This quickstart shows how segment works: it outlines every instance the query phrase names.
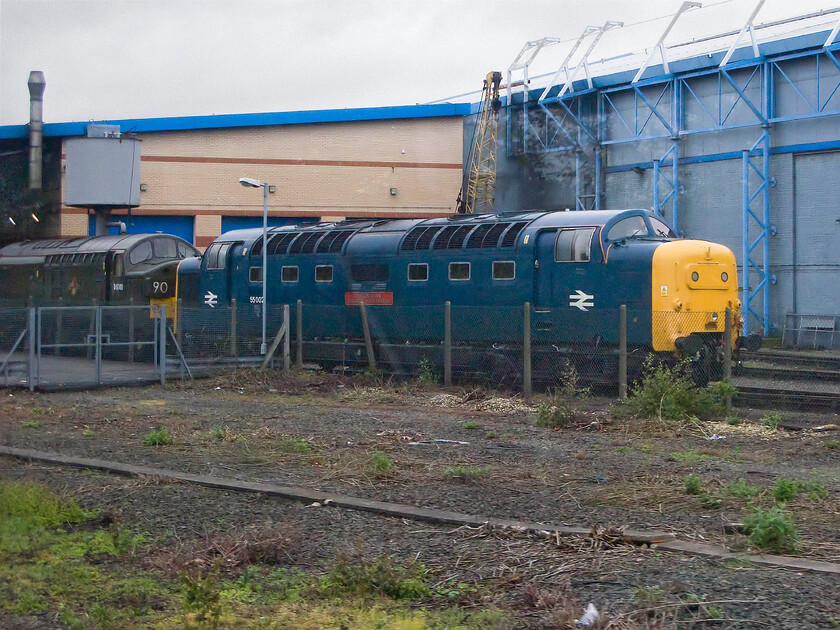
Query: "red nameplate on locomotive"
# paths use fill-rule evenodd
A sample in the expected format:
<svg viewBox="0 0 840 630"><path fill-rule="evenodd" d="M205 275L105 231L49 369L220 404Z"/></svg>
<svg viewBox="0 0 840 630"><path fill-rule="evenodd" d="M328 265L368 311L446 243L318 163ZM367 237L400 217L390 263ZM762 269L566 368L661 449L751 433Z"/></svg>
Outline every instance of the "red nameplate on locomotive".
<svg viewBox="0 0 840 630"><path fill-rule="evenodd" d="M345 306L366 304L367 305L393 305L393 292L347 292L345 295Z"/></svg>

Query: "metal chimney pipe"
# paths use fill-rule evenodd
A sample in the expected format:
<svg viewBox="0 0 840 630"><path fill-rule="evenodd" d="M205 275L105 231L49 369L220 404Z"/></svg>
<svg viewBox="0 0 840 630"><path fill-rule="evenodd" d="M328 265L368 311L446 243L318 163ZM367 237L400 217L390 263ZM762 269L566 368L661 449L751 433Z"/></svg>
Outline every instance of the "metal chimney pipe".
<svg viewBox="0 0 840 630"><path fill-rule="evenodd" d="M28 82L30 97L29 170L29 190L41 190L43 177L43 96L45 89L45 78L42 71L31 71Z"/></svg>

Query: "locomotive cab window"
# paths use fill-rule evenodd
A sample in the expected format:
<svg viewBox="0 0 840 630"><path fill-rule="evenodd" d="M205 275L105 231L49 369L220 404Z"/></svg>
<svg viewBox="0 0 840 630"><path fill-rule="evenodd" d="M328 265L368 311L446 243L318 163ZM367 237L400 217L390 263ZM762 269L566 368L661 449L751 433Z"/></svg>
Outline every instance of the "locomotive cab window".
<svg viewBox="0 0 840 630"><path fill-rule="evenodd" d="M410 263L408 266L408 281L424 281L428 280L428 264L424 263Z"/></svg>
<svg viewBox="0 0 840 630"><path fill-rule="evenodd" d="M284 282L291 283L298 282L299 272L299 268L296 266L284 266L281 270L281 281Z"/></svg>
<svg viewBox="0 0 840 630"><path fill-rule="evenodd" d="M249 267L249 281L254 283L262 281L263 274L262 273L262 267Z"/></svg>
<svg viewBox="0 0 840 630"><path fill-rule="evenodd" d="M643 217L639 216L631 216L619 221L610 228L607 235L607 239L614 241L636 237L645 237L649 235L648 227Z"/></svg>
<svg viewBox="0 0 840 630"><path fill-rule="evenodd" d="M209 269L220 270L225 269L226 265L227 254L231 244L229 243L213 243L207 250L205 254L206 264L206 268Z"/></svg>
<svg viewBox="0 0 840 630"><path fill-rule="evenodd" d="M318 265L315 269L315 278L316 282L332 282L333 278L333 265Z"/></svg>
<svg viewBox="0 0 840 630"><path fill-rule="evenodd" d="M562 229L559 233L556 239L554 257L556 262L588 262L590 259L590 246L592 238L596 228L592 227L585 228L574 228Z"/></svg>
<svg viewBox="0 0 840 630"><path fill-rule="evenodd" d="M458 281L465 281L470 279L470 262L451 262L449 265L449 280Z"/></svg>
<svg viewBox="0 0 840 630"><path fill-rule="evenodd" d="M513 280L515 277L515 261L493 261L492 268L492 276L493 280Z"/></svg>
<svg viewBox="0 0 840 630"><path fill-rule="evenodd" d="M655 217L649 217L650 222L655 236L667 238L677 238L677 236L669 226Z"/></svg>
<svg viewBox="0 0 840 630"><path fill-rule="evenodd" d="M158 238L154 240L154 258L177 258L177 245L173 238Z"/></svg>

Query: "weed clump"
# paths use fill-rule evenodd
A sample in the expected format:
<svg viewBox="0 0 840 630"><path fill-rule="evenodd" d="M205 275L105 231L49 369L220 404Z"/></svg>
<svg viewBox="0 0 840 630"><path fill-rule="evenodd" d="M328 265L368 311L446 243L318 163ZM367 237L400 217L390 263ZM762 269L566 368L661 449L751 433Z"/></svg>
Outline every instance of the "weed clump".
<svg viewBox="0 0 840 630"><path fill-rule="evenodd" d="M650 356L644 363L643 375L624 404L625 410L636 417L680 420L695 416L699 418L719 417L724 415L726 398L736 392L735 388L726 381L717 382L701 388L692 381L690 374L690 366L686 361L671 367L664 364L659 364Z"/></svg>
<svg viewBox="0 0 840 630"><path fill-rule="evenodd" d="M759 419L758 423L773 430L777 430L779 427L782 419L780 414L776 413L771 413Z"/></svg>
<svg viewBox="0 0 840 630"><path fill-rule="evenodd" d="M419 369L417 374L417 378L420 382L431 385L439 383L441 381L441 377L438 371L430 360L424 357L419 361Z"/></svg>
<svg viewBox="0 0 840 630"><path fill-rule="evenodd" d="M537 427L552 428L562 428L574 422L578 419L576 400L587 396L589 390L578 388L578 373L573 366L569 366L562 375L559 386L550 395L549 400L538 405L537 416L535 423Z"/></svg>
<svg viewBox="0 0 840 630"><path fill-rule="evenodd" d="M183 605L186 616L191 616L197 623L199 627L217 628L222 609L221 602L221 583L218 567L213 571L205 575L193 576L186 572L179 575L184 601ZM191 624L185 619L187 627Z"/></svg>
<svg viewBox="0 0 840 630"><path fill-rule="evenodd" d="M762 489L758 487L748 483L744 479L740 478L736 481L732 482L721 489L721 494L726 496L740 498L754 498L762 494Z"/></svg>
<svg viewBox="0 0 840 630"><path fill-rule="evenodd" d="M458 465L453 467L449 467L444 470L444 476L448 479L477 479L486 476L488 471L487 467L482 467L470 465Z"/></svg>
<svg viewBox="0 0 840 630"><path fill-rule="evenodd" d="M684 480L684 487L687 494L692 495L696 495L700 494L702 487L702 483L701 479L698 474L691 473L686 476Z"/></svg>
<svg viewBox="0 0 840 630"><path fill-rule="evenodd" d="M405 566L397 564L393 556L383 555L373 559L365 557L360 549L337 552L335 564L328 574L321 579L321 591L328 596L354 595L363 597L380 595L396 600L412 600L430 596L432 592L425 580L425 567L418 563L411 563Z"/></svg>
<svg viewBox="0 0 840 630"><path fill-rule="evenodd" d="M801 493L805 493L813 501L821 501L828 497L828 491L824 485L816 481L802 481L783 478L778 478L772 489L773 497L780 503L785 503L794 500Z"/></svg>
<svg viewBox="0 0 840 630"><path fill-rule="evenodd" d="M765 510L757 507L744 521L743 525L750 541L758 547L780 553L787 552L795 552L799 539L798 531L790 512L778 506Z"/></svg>
<svg viewBox="0 0 840 630"><path fill-rule="evenodd" d="M143 443L146 446L163 446L172 444L173 440L171 433L167 427L160 427L150 431L145 435Z"/></svg>
<svg viewBox="0 0 840 630"><path fill-rule="evenodd" d="M369 461L372 469L376 474L381 475L387 474L393 470L395 465L393 460L384 454L382 451L376 450L371 453Z"/></svg>

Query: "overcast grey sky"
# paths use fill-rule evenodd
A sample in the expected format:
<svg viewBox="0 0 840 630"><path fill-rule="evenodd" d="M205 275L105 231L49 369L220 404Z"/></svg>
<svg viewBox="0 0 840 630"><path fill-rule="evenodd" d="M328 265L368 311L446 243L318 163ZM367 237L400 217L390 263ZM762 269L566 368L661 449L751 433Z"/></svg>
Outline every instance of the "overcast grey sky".
<svg viewBox="0 0 840 630"><path fill-rule="evenodd" d="M433 101L479 88L488 70L506 70L526 41L548 36L574 40L588 24L599 25L610 19L629 25L608 34L599 46L593 59L652 47L682 0L277 0L0 0L0 124L28 123L27 81L30 70L44 70L47 83L44 105L45 121L50 122L401 105ZM708 0L702 9L685 14L667 44L742 26L758 0ZM837 0L767 0L757 23L839 5ZM541 53L531 74L555 71L571 45L558 45Z"/></svg>

